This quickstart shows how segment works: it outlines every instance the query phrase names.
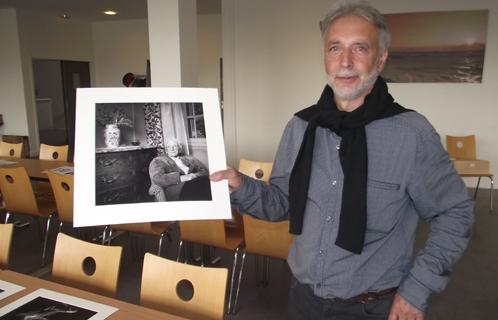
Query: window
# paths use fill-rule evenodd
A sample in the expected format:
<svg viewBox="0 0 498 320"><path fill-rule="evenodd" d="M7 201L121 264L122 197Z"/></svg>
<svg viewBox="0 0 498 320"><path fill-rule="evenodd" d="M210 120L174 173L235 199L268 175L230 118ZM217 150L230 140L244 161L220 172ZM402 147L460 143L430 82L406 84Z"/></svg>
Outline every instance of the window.
<svg viewBox="0 0 498 320"><path fill-rule="evenodd" d="M202 103L186 103L186 115L188 136L190 139L195 138L193 139L200 138L206 138L205 126L204 122L203 109Z"/></svg>

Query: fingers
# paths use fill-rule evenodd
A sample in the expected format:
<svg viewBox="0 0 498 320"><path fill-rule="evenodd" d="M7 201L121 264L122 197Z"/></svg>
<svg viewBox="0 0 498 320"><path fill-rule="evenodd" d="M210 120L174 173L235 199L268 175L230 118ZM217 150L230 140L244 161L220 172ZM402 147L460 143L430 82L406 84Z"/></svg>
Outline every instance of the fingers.
<svg viewBox="0 0 498 320"><path fill-rule="evenodd" d="M396 294L392 304L388 320L423 320L424 316L423 312L414 307L410 304L398 294Z"/></svg>
<svg viewBox="0 0 498 320"><path fill-rule="evenodd" d="M230 167L226 167L228 168L225 170L218 171L213 173L209 176L210 180L215 182L223 180L228 180L229 188L230 186L230 191L234 191L239 188L242 182L242 174L234 169Z"/></svg>

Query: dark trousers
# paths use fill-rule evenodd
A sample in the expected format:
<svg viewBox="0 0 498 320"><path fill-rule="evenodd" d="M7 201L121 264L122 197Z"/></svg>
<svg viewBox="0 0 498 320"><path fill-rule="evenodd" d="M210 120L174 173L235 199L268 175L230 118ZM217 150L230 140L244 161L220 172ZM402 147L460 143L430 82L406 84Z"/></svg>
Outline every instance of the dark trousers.
<svg viewBox="0 0 498 320"><path fill-rule="evenodd" d="M324 299L319 297L314 294L310 286L299 283L294 277L291 283L288 307L288 315L290 320L303 320L307 319L314 320L387 320L392 302L395 293L389 294L372 303L346 303L336 302L330 299Z"/></svg>

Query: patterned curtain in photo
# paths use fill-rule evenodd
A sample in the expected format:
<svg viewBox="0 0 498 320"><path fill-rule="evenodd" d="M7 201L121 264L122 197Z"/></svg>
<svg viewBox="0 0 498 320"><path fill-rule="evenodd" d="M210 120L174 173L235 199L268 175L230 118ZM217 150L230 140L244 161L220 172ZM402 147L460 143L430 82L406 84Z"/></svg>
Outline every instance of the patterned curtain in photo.
<svg viewBox="0 0 498 320"><path fill-rule="evenodd" d="M161 103L148 103L144 105L145 123L145 127L147 143L149 145L158 147L158 154L162 154L164 150L163 133L161 117Z"/></svg>

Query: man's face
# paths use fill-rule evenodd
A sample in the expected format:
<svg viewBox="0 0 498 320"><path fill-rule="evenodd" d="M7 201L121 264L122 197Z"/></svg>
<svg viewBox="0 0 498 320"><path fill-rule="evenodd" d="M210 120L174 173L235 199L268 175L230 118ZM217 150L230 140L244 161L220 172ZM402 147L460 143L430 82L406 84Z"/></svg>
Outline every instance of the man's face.
<svg viewBox="0 0 498 320"><path fill-rule="evenodd" d="M325 63L325 67L329 82L334 92L335 97L341 100L349 101L353 101L360 98L362 102L365 97L369 93L378 76L383 69L387 58L387 48L380 53L379 42L379 33L377 29L374 25L363 18L355 15L350 15L339 18L331 24L324 37Z"/></svg>
<svg viewBox="0 0 498 320"><path fill-rule="evenodd" d="M171 157L175 157L178 155L179 151L178 145L175 143L169 143L165 146L166 152L166 154Z"/></svg>

